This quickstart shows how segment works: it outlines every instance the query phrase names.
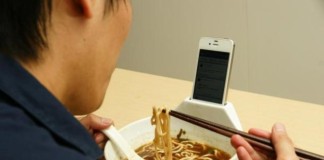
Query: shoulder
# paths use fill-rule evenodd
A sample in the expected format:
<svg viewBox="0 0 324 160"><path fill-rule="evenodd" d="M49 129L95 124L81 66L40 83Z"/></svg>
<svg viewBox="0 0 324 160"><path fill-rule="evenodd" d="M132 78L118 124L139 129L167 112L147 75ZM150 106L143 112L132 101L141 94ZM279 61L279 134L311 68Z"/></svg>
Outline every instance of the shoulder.
<svg viewBox="0 0 324 160"><path fill-rule="evenodd" d="M60 142L60 140L49 132L46 127L42 126L30 116L25 111L14 104L8 103L4 103L0 101L0 159L10 159L14 160L27 159L39 160L43 159L52 160L50 159L57 160L57 159L64 160L72 160L70 159L87 160L86 156L79 151Z"/></svg>

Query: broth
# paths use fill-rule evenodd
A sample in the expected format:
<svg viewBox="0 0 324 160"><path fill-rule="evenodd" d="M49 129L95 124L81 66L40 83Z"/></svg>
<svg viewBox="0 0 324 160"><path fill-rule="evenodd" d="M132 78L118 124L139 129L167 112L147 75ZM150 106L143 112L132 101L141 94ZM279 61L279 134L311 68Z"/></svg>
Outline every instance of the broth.
<svg viewBox="0 0 324 160"><path fill-rule="evenodd" d="M227 160L231 158L231 156L227 153L223 151L205 144L196 142L191 140L185 139L172 138L172 156L174 160L179 160L183 159L190 160L188 159L207 160ZM153 143L149 143L144 145L137 149L136 150L136 151L143 159L148 160L158 160L156 157L156 152L155 147ZM159 159L165 159L164 154L164 150L160 149L157 149L157 154L159 157Z"/></svg>

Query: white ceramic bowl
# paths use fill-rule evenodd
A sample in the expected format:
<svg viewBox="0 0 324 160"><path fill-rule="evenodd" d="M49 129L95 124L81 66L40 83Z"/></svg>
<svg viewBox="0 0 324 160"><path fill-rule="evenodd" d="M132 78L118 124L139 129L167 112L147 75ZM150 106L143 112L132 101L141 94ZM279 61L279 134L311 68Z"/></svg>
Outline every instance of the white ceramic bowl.
<svg viewBox="0 0 324 160"><path fill-rule="evenodd" d="M179 130L182 129L186 131L186 134L181 137L187 138L208 144L215 147L220 149L228 153L233 156L231 159L232 160L236 159L235 152L230 143L230 139L226 137L210 131L178 119L171 116L171 136L174 137L178 134ZM143 119L133 122L119 130L122 135L129 143L134 150L147 143L152 142L154 135L154 127L150 123L150 117ZM114 145L108 142L105 147L104 153L107 160L119 160L120 158L118 151Z"/></svg>

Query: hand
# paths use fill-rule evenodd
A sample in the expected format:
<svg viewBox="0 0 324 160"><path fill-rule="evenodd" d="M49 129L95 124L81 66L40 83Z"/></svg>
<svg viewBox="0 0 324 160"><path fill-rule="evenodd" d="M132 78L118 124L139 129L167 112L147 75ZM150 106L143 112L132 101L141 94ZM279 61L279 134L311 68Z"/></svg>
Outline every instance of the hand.
<svg viewBox="0 0 324 160"><path fill-rule="evenodd" d="M91 114L88 115L84 117L79 120L82 125L87 129L94 139L100 148L103 149L108 139L101 131L102 130L107 128L114 123L113 122L111 119L108 119L104 118Z"/></svg>
<svg viewBox="0 0 324 160"><path fill-rule="evenodd" d="M267 154L263 152L257 148L254 148L246 141L240 136L238 135L234 135L231 139L232 146L236 149L237 155L240 160L268 160L272 159L283 160L299 160L299 159L295 153L294 146L291 140L287 135L285 127L281 124L275 124L272 129L272 133L258 129L250 129L248 133L259 137L266 138L271 140L274 146L276 153L276 158L272 155Z"/></svg>

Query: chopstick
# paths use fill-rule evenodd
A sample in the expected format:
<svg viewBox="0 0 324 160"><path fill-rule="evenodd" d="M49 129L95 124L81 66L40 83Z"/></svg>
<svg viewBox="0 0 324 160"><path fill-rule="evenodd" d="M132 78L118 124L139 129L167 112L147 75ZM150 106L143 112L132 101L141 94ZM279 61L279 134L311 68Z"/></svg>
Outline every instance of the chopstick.
<svg viewBox="0 0 324 160"><path fill-rule="evenodd" d="M196 117L186 114L172 110L170 110L169 115L201 127L217 133L223 135L227 137L231 137L236 134L241 136L249 143L253 146L258 148L264 151L266 151L275 155L275 153L273 145L270 140L263 138L257 137L242 131L241 131L222 125L212 122ZM295 147L295 151L297 155L300 159L323 160L324 160L324 156L317 154L304 150Z"/></svg>

